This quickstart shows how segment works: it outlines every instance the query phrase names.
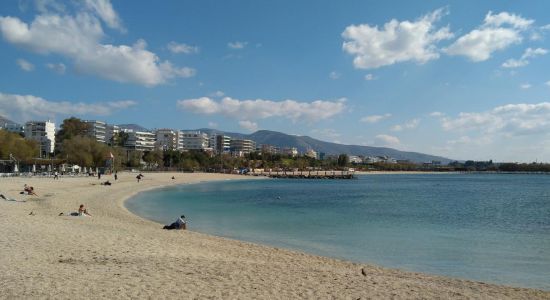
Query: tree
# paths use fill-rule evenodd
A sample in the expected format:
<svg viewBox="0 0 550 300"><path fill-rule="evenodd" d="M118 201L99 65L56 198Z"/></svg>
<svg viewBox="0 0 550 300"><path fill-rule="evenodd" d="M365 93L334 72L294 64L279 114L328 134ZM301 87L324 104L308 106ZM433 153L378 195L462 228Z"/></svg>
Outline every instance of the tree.
<svg viewBox="0 0 550 300"><path fill-rule="evenodd" d="M12 154L16 159L21 160L28 160L36 156L39 150L38 142L31 140L27 140L20 136L19 134L13 133L0 129L0 159L4 159L6 160L10 159L10 154Z"/></svg>
<svg viewBox="0 0 550 300"><path fill-rule="evenodd" d="M124 147L127 142L129 138L129 134L126 132L122 131L113 135L110 140L109 143L114 146Z"/></svg>
<svg viewBox="0 0 550 300"><path fill-rule="evenodd" d="M90 128L89 124L84 122L80 119L75 117L71 117L71 118L63 120L61 128L56 134L56 142L62 145L65 140L70 139L77 136L82 136L80 137L86 136ZM63 149L58 149L61 150Z"/></svg>
<svg viewBox="0 0 550 300"><path fill-rule="evenodd" d="M163 165L163 153L162 151L157 149L157 150L147 152L143 157L143 159L147 164L150 169L154 167L154 166L158 167Z"/></svg>
<svg viewBox="0 0 550 300"><path fill-rule="evenodd" d="M341 154L338 156L338 160L337 163L339 167L343 167L347 166L349 162L349 158L347 154Z"/></svg>
<svg viewBox="0 0 550 300"><path fill-rule="evenodd" d="M72 138L64 140L62 144L62 150L57 157L64 158L70 163L77 164L81 166L102 167L104 166L106 161L109 156L110 148L104 144L96 141L95 139L89 137L77 136L72 137Z"/></svg>

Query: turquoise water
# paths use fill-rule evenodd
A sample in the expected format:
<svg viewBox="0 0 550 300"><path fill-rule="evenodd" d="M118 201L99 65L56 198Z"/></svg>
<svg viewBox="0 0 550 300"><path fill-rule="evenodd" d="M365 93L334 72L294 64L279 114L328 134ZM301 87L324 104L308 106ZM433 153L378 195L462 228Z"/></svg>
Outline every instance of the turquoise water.
<svg viewBox="0 0 550 300"><path fill-rule="evenodd" d="M389 267L516 286L531 287L550 290L550 175L461 174L431 175L360 175L357 180L258 180L213 182L174 187L142 193L127 202L128 209L136 214L168 225L181 214L185 214L192 230L220 236L300 250L316 254Z"/></svg>

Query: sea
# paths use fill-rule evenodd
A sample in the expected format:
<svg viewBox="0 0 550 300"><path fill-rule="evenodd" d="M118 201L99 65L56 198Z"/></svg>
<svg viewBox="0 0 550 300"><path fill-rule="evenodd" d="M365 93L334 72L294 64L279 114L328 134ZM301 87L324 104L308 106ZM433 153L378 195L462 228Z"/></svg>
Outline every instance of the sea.
<svg viewBox="0 0 550 300"><path fill-rule="evenodd" d="M550 290L550 175L534 174L379 174L375 175L360 175L354 180L273 179L259 180L231 180L175 186L141 193L126 202L127 209L138 215L168 225L183 213L187 217L188 229L208 234L295 250L357 262L405 270L501 284Z"/></svg>

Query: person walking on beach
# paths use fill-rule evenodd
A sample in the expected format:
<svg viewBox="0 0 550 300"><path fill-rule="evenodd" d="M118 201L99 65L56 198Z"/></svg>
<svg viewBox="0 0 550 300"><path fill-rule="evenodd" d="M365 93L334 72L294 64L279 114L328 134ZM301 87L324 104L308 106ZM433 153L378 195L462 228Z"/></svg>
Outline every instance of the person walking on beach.
<svg viewBox="0 0 550 300"><path fill-rule="evenodd" d="M54 176L54 180L58 180L59 179L59 175L57 171L55 171Z"/></svg>
<svg viewBox="0 0 550 300"><path fill-rule="evenodd" d="M98 180L102 179L101 178L101 172L98 171Z"/></svg>
<svg viewBox="0 0 550 300"><path fill-rule="evenodd" d="M140 173L140 174L136 176L137 181L139 184L140 180L144 177L144 175Z"/></svg>
<svg viewBox="0 0 550 300"><path fill-rule="evenodd" d="M115 181L117 181L118 177L117 172L116 170L114 176Z"/></svg>

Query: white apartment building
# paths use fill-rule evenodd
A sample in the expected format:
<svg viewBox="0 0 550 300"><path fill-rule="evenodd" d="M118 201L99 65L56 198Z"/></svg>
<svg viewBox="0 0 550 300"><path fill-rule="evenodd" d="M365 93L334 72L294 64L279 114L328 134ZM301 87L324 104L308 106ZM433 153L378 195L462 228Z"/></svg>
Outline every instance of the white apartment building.
<svg viewBox="0 0 550 300"><path fill-rule="evenodd" d="M84 120L83 122L87 124L88 126L87 135L93 138L99 142L105 143L107 142L106 137L106 128L107 124L105 122L94 120Z"/></svg>
<svg viewBox="0 0 550 300"><path fill-rule="evenodd" d="M22 125L15 123L10 123L6 122L4 123L0 123L0 129L15 133L20 133L24 134L24 128Z"/></svg>
<svg viewBox="0 0 550 300"><path fill-rule="evenodd" d="M34 140L39 143L40 151L40 157L48 157L50 153L53 153L55 149L55 124L49 120L47 121L32 121L26 122L25 127L25 138L30 140Z"/></svg>
<svg viewBox="0 0 550 300"><path fill-rule="evenodd" d="M156 142L155 146L157 149L166 150L178 150L178 132L171 129L159 129L155 131L156 138Z"/></svg>
<svg viewBox="0 0 550 300"><path fill-rule="evenodd" d="M306 151L305 156L308 157L316 159L318 159L318 154L315 150L311 149L310 149Z"/></svg>
<svg viewBox="0 0 550 300"><path fill-rule="evenodd" d="M176 142L177 148L175 148L179 151L183 151L184 149L184 145L183 138L184 132L180 130L176 131Z"/></svg>
<svg viewBox="0 0 550 300"><path fill-rule="evenodd" d="M241 156L245 154L253 152L256 150L256 146L254 141L246 139L232 139L230 142L230 148L232 153L237 156Z"/></svg>
<svg viewBox="0 0 550 300"><path fill-rule="evenodd" d="M206 133L202 133L198 131L183 131L182 134L182 146L183 150L204 150L209 149L209 138Z"/></svg>
<svg viewBox="0 0 550 300"><path fill-rule="evenodd" d="M143 132L128 130L122 130L128 134L128 139L124 147L130 150L146 151L150 151L154 150L155 146L155 134L150 132Z"/></svg>
<svg viewBox="0 0 550 300"><path fill-rule="evenodd" d="M285 147L287 148L283 148L282 152L284 155L288 155L292 157L296 157L298 155L298 151L297 148L293 147Z"/></svg>

